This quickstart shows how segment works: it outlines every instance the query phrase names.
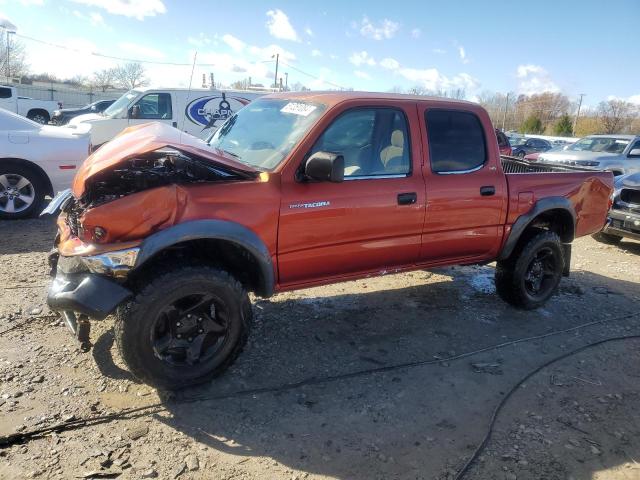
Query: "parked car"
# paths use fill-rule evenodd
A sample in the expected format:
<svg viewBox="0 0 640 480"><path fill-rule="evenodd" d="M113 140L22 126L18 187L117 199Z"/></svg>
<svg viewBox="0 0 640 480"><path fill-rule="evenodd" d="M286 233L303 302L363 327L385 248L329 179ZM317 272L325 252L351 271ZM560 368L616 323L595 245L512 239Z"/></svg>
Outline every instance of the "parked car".
<svg viewBox="0 0 640 480"><path fill-rule="evenodd" d="M0 108L0 219L17 219L36 215L41 212L46 196L53 196L56 192L68 189L77 168L89 153L89 137L88 128L71 131L52 126L45 126Z"/></svg>
<svg viewBox="0 0 640 480"><path fill-rule="evenodd" d="M553 145L547 140L536 138L521 138L511 142L512 155L523 159L528 154L545 152L553 148Z"/></svg>
<svg viewBox="0 0 640 480"><path fill-rule="evenodd" d="M55 125L66 125L71 119L80 115L94 113L98 114L103 112L116 101L112 99L110 100L100 100L92 103L80 108L71 108L59 109L54 111L50 122Z"/></svg>
<svg viewBox="0 0 640 480"><path fill-rule="evenodd" d="M0 108L13 112L26 117L40 124L47 124L50 120L55 109L61 108L61 104L55 101L37 100L26 97L19 96L15 87L7 86L0 86Z"/></svg>
<svg viewBox="0 0 640 480"><path fill-rule="evenodd" d="M501 131L499 129L495 129L496 136L499 148L500 154L509 156L512 155L512 148L509 141L508 137Z"/></svg>
<svg viewBox="0 0 640 480"><path fill-rule="evenodd" d="M265 94L258 92L222 91L203 90L139 88L125 93L101 114L93 113L77 116L69 121L69 127L73 128L80 124L91 124L91 142L96 149L113 138L128 126L137 125L154 121L169 125L201 138L208 136L235 112L256 98Z"/></svg>
<svg viewBox="0 0 640 480"><path fill-rule="evenodd" d="M92 154L78 171L71 191L56 197L47 213L63 209L58 221L57 252L49 257L56 277L48 293L48 305L59 312L87 349L90 319L101 319L116 311L115 337L124 361L137 378L161 388L175 389L209 380L229 366L244 346L251 323L252 311L247 290L267 298L277 292L434 266L496 262L497 294L514 306L529 309L545 304L569 270L572 239L603 229L614 179L610 172L504 174L494 129L486 111L480 105L448 99L359 92L277 93L257 100L232 115L205 143L159 122L131 128Z"/></svg>
<svg viewBox="0 0 640 480"><path fill-rule="evenodd" d="M595 239L603 243L610 244L617 244L624 238L628 238L640 241L640 173L617 176L614 185L613 203L608 215L607 223L602 231L593 235Z"/></svg>
<svg viewBox="0 0 640 480"><path fill-rule="evenodd" d="M640 136L634 135L592 135L579 140L562 151L552 152L546 152L538 158L540 162L555 164L565 164L591 168L598 170L607 170L613 172L615 176L632 173L640 172Z"/></svg>

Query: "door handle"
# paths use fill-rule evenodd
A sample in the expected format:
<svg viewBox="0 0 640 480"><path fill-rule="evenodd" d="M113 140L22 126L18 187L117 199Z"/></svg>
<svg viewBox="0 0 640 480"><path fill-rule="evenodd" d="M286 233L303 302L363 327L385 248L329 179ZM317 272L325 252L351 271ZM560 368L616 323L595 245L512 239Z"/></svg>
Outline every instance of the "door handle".
<svg viewBox="0 0 640 480"><path fill-rule="evenodd" d="M413 204L417 202L417 193L413 192L409 193L400 193L397 197L398 205L409 205Z"/></svg>
<svg viewBox="0 0 640 480"><path fill-rule="evenodd" d="M495 194L495 187L493 186L483 186L480 188L480 192L481 196L491 196Z"/></svg>

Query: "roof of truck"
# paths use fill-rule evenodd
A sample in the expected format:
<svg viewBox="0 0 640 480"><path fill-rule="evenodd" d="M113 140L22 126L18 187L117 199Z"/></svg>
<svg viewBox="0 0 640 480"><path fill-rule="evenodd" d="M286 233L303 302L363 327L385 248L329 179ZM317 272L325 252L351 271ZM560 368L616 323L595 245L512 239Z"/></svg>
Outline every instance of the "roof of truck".
<svg viewBox="0 0 640 480"><path fill-rule="evenodd" d="M285 92L268 94L268 98L298 99L300 100L315 101L328 104L336 104L348 100L360 99L375 100L402 100L425 101L447 104L455 103L463 105L478 105L474 103L464 100L431 96L375 92L343 91L307 91L305 92Z"/></svg>

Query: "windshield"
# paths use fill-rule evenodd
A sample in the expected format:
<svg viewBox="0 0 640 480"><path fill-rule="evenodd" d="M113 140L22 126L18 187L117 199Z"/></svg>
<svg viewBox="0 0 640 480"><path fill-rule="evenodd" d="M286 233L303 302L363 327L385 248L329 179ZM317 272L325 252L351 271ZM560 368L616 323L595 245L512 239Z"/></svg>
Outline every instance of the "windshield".
<svg viewBox="0 0 640 480"><path fill-rule="evenodd" d="M116 117L120 117L122 113L126 109L133 99L137 97L140 92L132 90L124 94L103 112L103 115L114 118Z"/></svg>
<svg viewBox="0 0 640 480"><path fill-rule="evenodd" d="M600 152L618 154L623 152L630 142L629 140L610 137L588 137L579 140L575 143L568 147L568 150L577 151L581 151Z"/></svg>
<svg viewBox="0 0 640 480"><path fill-rule="evenodd" d="M243 163L264 169L273 169L282 161L324 111L325 107L319 104L291 100L269 99L260 99L253 102L241 109L224 123L210 138L207 143L212 147L219 149L231 155Z"/></svg>

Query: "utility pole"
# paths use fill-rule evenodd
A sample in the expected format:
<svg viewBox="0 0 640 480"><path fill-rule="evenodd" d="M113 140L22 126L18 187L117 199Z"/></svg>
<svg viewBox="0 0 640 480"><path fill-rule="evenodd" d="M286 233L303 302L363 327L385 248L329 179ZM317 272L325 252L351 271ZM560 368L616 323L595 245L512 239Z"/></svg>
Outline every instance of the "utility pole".
<svg viewBox="0 0 640 480"><path fill-rule="evenodd" d="M288 72L285 72L285 90L288 91Z"/></svg>
<svg viewBox="0 0 640 480"><path fill-rule="evenodd" d="M274 88L278 89L278 73L279 57L279 53L277 53L276 55L275 53L276 63L275 69L274 84ZM272 58L274 57L273 55Z"/></svg>
<svg viewBox="0 0 640 480"><path fill-rule="evenodd" d="M506 117L508 105L509 97L509 93L507 93L506 96L504 109L502 123L502 130L504 133L505 127Z"/></svg>
<svg viewBox="0 0 640 480"><path fill-rule="evenodd" d="M572 132L572 134L575 138L575 133L578 119L580 112L583 97L587 94L581 93L578 107L576 115L574 120Z"/></svg>
<svg viewBox="0 0 640 480"><path fill-rule="evenodd" d="M10 32L7 28L6 32L7 52L7 75L8 83L11 83L11 73L10 69L11 67L10 46L10 39L9 34L10 36Z"/></svg>

